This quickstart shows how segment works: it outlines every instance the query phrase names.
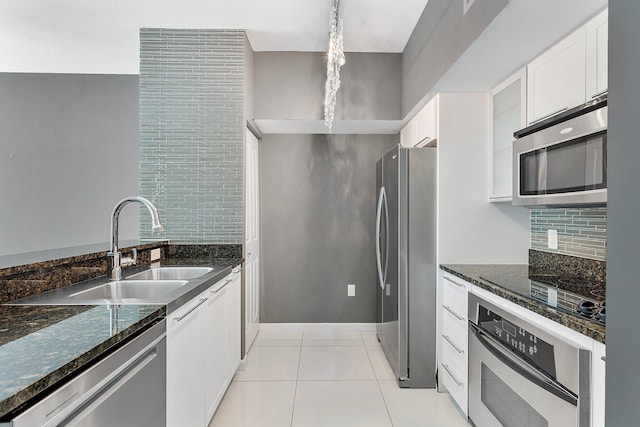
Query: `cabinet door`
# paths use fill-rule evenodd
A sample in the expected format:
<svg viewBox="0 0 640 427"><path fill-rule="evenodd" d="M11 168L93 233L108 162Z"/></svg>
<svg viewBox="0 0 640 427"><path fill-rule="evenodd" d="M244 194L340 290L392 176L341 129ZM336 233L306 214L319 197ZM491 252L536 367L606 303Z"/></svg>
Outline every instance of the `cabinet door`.
<svg viewBox="0 0 640 427"><path fill-rule="evenodd" d="M606 361L606 345L594 340L593 357L593 373L592 371L593 380L592 397L593 395L592 416L592 426L605 426L605 383Z"/></svg>
<svg viewBox="0 0 640 427"><path fill-rule="evenodd" d="M434 98L417 114L415 120L416 124L415 139L413 146L422 146L430 144L437 139L437 132L436 109L437 104L435 98Z"/></svg>
<svg viewBox="0 0 640 427"><path fill-rule="evenodd" d="M175 312L169 315L167 321L167 426L204 426L204 405L202 371L203 360L202 331L202 315L201 306L206 302L206 298L196 298Z"/></svg>
<svg viewBox="0 0 640 427"><path fill-rule="evenodd" d="M228 287L232 279L228 276L223 279L209 291L207 303L203 308L203 331L202 335L204 362L204 396L206 412L206 420L210 421L226 390L228 376L226 368L227 320L227 305Z"/></svg>
<svg viewBox="0 0 640 427"><path fill-rule="evenodd" d="M585 102L586 73L585 66L585 28L584 26L554 46L527 66L528 89L527 93L528 101L527 111L528 123L531 124L581 104Z"/></svg>
<svg viewBox="0 0 640 427"><path fill-rule="evenodd" d="M497 87L492 91L493 127L492 152L492 177L490 201L510 201L512 197L513 182L512 169L513 160L512 155L513 150L514 132L526 126L526 69L523 69Z"/></svg>
<svg viewBox="0 0 640 427"><path fill-rule="evenodd" d="M240 362L241 338L241 278L240 269L234 271L232 281L228 286L226 301L227 304L226 311L227 320L226 325L227 329L226 362L226 370L229 382L235 373Z"/></svg>
<svg viewBox="0 0 640 427"><path fill-rule="evenodd" d="M604 93L608 90L608 10L605 10L597 16L586 25L586 88L587 100L594 98Z"/></svg>
<svg viewBox="0 0 640 427"><path fill-rule="evenodd" d="M439 322L438 331L439 367L443 385L457 404L463 413L467 414L468 366L468 333L467 328L468 310L467 306L468 300L468 292L471 286L463 280L440 270L438 289L439 309L438 316Z"/></svg>
<svg viewBox="0 0 640 427"><path fill-rule="evenodd" d="M244 297L245 317L245 340L243 354L248 352L259 331L260 273L260 241L259 188L259 155L258 140L252 132L247 129L247 137L245 155L245 249L245 293Z"/></svg>
<svg viewBox="0 0 640 427"><path fill-rule="evenodd" d="M400 132L401 140L401 145L405 147L414 147L416 140L416 120L412 119Z"/></svg>

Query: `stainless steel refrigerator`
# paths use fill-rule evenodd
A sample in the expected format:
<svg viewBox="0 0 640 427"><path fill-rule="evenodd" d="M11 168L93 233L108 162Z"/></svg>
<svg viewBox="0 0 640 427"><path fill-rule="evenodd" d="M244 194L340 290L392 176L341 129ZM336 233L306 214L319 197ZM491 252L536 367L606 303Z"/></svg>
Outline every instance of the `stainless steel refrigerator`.
<svg viewBox="0 0 640 427"><path fill-rule="evenodd" d="M377 335L400 387L435 388L436 348L436 211L436 148L404 148L396 145L377 162L377 206L376 223L377 291Z"/></svg>

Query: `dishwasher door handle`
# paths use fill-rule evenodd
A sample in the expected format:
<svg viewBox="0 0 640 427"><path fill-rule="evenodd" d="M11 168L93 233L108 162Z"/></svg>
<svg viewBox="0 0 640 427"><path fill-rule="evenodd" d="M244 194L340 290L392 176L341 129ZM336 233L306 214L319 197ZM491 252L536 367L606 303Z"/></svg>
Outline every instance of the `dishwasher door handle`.
<svg viewBox="0 0 640 427"><path fill-rule="evenodd" d="M179 322L186 318L188 316L193 312L200 306L205 302L206 302L208 298L201 298L198 303L183 315L178 317L174 317L173 320Z"/></svg>

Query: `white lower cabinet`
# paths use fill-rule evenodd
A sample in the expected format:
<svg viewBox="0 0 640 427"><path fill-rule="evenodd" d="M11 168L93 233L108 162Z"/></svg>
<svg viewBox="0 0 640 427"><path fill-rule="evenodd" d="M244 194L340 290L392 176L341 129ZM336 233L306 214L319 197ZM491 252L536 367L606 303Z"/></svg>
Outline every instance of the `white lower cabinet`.
<svg viewBox="0 0 640 427"><path fill-rule="evenodd" d="M202 348L203 320L202 304L207 303L205 298L196 298L171 314L167 321L167 426L203 426L205 421L205 405L203 391L204 385L202 371L204 360Z"/></svg>
<svg viewBox="0 0 640 427"><path fill-rule="evenodd" d="M226 302L226 321L227 333L226 360L227 372L231 372L230 381L237 370L241 359L241 271L238 267L232 274L232 281L228 286Z"/></svg>
<svg viewBox="0 0 640 427"><path fill-rule="evenodd" d="M228 295L228 287L232 279L228 277L218 286L210 290L207 302L203 309L205 327L203 331L204 377L204 396L206 408L206 420L210 419L213 415L226 390L226 383L228 375L226 367L226 343L228 339L227 310L226 300Z"/></svg>
<svg viewBox="0 0 640 427"><path fill-rule="evenodd" d="M468 372L468 334L467 330L468 302L468 291L471 285L459 278L446 273L442 273L439 287L440 301L439 317L440 321L439 334L439 375L441 382L465 415L467 414Z"/></svg>
<svg viewBox="0 0 640 427"><path fill-rule="evenodd" d="M167 317L167 426L206 426L214 414L224 395L237 369L240 359L240 318L241 314L240 287L240 272L239 268Z"/></svg>
<svg viewBox="0 0 640 427"><path fill-rule="evenodd" d="M592 427L605 427L605 383L606 361L606 345L594 340L593 356L592 385L592 397L593 401L592 410Z"/></svg>

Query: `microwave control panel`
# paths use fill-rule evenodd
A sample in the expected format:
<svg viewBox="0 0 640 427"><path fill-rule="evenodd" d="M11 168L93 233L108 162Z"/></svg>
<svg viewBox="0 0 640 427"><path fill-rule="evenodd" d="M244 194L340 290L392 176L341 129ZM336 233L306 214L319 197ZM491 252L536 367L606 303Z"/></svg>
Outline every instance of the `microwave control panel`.
<svg viewBox="0 0 640 427"><path fill-rule="evenodd" d="M486 332L502 343L513 352L523 357L553 378L556 378L555 361L553 346L525 329L504 318L500 315L480 305L478 306L478 319L477 324Z"/></svg>

